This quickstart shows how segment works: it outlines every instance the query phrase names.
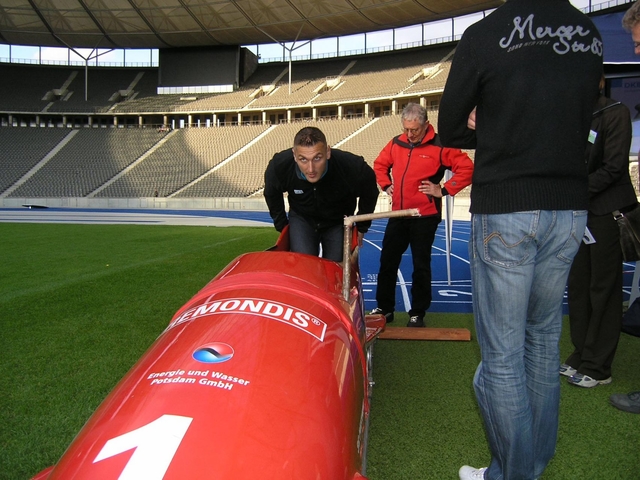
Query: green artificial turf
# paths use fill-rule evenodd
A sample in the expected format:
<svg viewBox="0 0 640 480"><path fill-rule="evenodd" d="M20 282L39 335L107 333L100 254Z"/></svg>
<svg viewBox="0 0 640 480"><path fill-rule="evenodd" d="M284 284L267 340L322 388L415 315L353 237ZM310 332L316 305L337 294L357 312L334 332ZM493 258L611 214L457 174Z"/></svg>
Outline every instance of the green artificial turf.
<svg viewBox="0 0 640 480"><path fill-rule="evenodd" d="M236 256L247 251L264 250L275 243L277 231L267 228L210 228L206 227L0 224L0 367L5 379L0 384L0 479L26 479L57 460L97 406L164 329L175 312Z"/></svg>
<svg viewBox="0 0 640 480"><path fill-rule="evenodd" d="M464 464L480 467L488 466L490 456L471 382L481 356L474 332L472 315L427 313L427 326L469 328L472 333L472 342L377 340L374 349L374 387L369 444L367 476L372 480L422 479L426 480L457 479L457 470ZM611 480L615 479L636 480L640 477L640 416L622 412L609 405L608 398L611 394L640 390L640 339L622 334L613 367L613 384L589 389L571 386L562 377L559 439L555 456L543 475L542 480ZM565 317L561 348L562 360L571 352L568 321ZM409 316L396 314L394 325L404 326Z"/></svg>
<svg viewBox="0 0 640 480"><path fill-rule="evenodd" d="M26 479L55 463L100 402L163 330L175 312L235 256L248 251L262 250L274 244L277 233L269 228L230 228L117 225L60 225L0 224L0 372L0 479ZM377 340L374 349L374 385L366 475L371 480L456 479L460 465L486 466L490 458L471 383L480 356L476 341L465 342ZM640 339L623 335L614 365L613 384L585 390L562 383L561 424L557 452L543 478L547 480L596 479L640 479L640 416L620 412L607 404L609 394L640 389ZM428 326L470 328L473 336L472 314L427 314ZM566 327L560 347L565 357L571 348ZM396 314L396 325L406 324L406 314Z"/></svg>

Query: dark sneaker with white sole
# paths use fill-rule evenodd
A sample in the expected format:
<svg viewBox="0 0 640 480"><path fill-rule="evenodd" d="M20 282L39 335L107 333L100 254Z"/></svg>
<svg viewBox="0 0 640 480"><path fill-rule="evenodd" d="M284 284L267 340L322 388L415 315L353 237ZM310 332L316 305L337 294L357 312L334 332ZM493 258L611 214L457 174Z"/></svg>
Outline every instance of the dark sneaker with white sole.
<svg viewBox="0 0 640 480"><path fill-rule="evenodd" d="M408 323L407 322L407 327L424 327L425 325L423 317L417 316L411 316Z"/></svg>
<svg viewBox="0 0 640 480"><path fill-rule="evenodd" d="M369 313L372 315L382 315L386 318L386 323L390 323L394 321L394 313L392 312L385 312L380 308L376 307Z"/></svg>
<svg viewBox="0 0 640 480"><path fill-rule="evenodd" d="M615 394L610 396L609 400L612 405L617 408L626 412L640 414L640 391L636 391L625 394Z"/></svg>

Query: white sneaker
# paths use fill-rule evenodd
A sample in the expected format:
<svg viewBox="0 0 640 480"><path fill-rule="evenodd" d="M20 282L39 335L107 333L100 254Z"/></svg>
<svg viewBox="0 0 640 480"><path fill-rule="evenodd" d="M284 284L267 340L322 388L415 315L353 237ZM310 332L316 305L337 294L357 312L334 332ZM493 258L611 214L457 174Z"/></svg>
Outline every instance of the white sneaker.
<svg viewBox="0 0 640 480"><path fill-rule="evenodd" d="M461 467L459 471L459 476L460 480L484 480L484 474L487 469L487 467L477 469L469 466L465 466Z"/></svg>
<svg viewBox="0 0 640 480"><path fill-rule="evenodd" d="M597 380L589 376L577 373L567 379L568 383L578 386L586 388L592 388L598 385L606 385L612 383L612 376L602 380Z"/></svg>
<svg viewBox="0 0 640 480"><path fill-rule="evenodd" d="M567 364L561 364L559 368L559 374L565 376L570 377L576 374L577 370Z"/></svg>

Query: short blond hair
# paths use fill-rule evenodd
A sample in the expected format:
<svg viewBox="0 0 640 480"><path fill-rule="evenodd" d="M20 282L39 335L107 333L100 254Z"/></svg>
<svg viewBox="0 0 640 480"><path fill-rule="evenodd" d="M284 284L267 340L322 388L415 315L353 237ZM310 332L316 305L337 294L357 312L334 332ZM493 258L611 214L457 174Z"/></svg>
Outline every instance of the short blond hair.
<svg viewBox="0 0 640 480"><path fill-rule="evenodd" d="M622 25L624 29L630 32L640 21L640 0L636 0L633 5L629 8L623 17L622 21Z"/></svg>

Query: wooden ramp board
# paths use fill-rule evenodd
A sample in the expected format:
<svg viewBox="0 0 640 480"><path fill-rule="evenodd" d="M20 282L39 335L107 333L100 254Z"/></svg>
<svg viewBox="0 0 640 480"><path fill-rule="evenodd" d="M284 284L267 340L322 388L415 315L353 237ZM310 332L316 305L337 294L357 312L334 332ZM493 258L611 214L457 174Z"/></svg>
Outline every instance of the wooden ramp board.
<svg viewBox="0 0 640 480"><path fill-rule="evenodd" d="M423 328L405 327L388 327L377 337L380 339L403 340L434 340L457 341L471 341L471 334L469 330L465 328L435 328L427 327Z"/></svg>

